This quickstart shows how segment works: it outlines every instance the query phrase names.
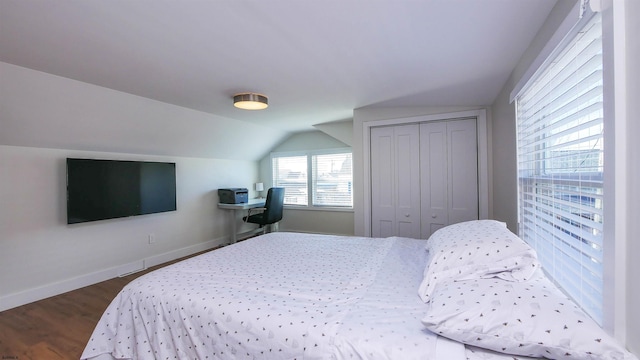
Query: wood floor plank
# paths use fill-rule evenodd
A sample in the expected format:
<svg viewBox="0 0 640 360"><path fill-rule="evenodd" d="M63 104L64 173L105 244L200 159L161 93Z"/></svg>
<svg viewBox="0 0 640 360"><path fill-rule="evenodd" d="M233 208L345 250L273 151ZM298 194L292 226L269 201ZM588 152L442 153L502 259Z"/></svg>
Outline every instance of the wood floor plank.
<svg viewBox="0 0 640 360"><path fill-rule="evenodd" d="M196 255L201 254L208 251L202 252L123 277L117 278L8 310L0 312L0 359L11 360L38 360L79 359L81 354L102 314L113 299L126 284L140 276L159 268Z"/></svg>

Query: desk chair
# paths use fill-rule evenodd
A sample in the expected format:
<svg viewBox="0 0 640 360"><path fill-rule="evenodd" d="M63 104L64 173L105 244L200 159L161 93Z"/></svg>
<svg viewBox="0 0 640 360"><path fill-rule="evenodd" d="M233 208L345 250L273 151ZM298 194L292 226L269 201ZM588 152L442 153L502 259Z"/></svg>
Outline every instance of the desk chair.
<svg viewBox="0 0 640 360"><path fill-rule="evenodd" d="M266 229L265 225L270 225L270 232L272 226L282 219L283 215L283 207L285 188L269 188L264 207L260 208L255 208L249 209L247 216L243 217L244 222L258 224L264 234ZM257 211L261 211L260 213L254 214L251 213Z"/></svg>

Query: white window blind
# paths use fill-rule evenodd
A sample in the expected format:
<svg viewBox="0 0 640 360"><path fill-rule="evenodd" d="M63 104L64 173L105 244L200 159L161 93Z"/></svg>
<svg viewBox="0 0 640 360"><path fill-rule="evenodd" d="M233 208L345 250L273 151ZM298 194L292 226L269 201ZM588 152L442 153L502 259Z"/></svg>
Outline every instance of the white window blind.
<svg viewBox="0 0 640 360"><path fill-rule="evenodd" d="M272 153L272 160L273 186L285 188L285 205L312 207L353 208L352 177L352 151L342 149L331 149L333 150L311 151L293 154L289 153Z"/></svg>
<svg viewBox="0 0 640 360"><path fill-rule="evenodd" d="M546 272L595 320L602 324L603 273L603 93L601 24L600 15L596 13L548 64L516 98L517 113L519 200L519 232L521 237L535 248Z"/></svg>
<svg viewBox="0 0 640 360"><path fill-rule="evenodd" d="M297 205L306 206L308 203L308 174L307 155L301 156L290 156L276 157L272 158L273 178L274 187L281 187L285 188L284 205Z"/></svg>
<svg viewBox="0 0 640 360"><path fill-rule="evenodd" d="M312 155L312 183L313 205L318 206L345 207L353 207L352 180L352 153L335 153L333 154Z"/></svg>

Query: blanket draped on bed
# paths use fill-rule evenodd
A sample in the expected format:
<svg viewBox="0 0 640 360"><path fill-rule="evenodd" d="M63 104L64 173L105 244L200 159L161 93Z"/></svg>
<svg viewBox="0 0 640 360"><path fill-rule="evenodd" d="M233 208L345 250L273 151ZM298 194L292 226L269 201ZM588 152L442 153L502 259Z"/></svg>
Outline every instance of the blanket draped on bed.
<svg viewBox="0 0 640 360"><path fill-rule="evenodd" d="M125 287L105 311L82 355L83 360L103 354L125 359L212 359L225 358L242 359L263 358L304 359L351 358L426 359L435 358L437 337L424 328L420 320L424 317L426 307L417 294L425 264L424 241L396 238L381 239L286 233L272 233L213 251L161 269L138 278Z"/></svg>

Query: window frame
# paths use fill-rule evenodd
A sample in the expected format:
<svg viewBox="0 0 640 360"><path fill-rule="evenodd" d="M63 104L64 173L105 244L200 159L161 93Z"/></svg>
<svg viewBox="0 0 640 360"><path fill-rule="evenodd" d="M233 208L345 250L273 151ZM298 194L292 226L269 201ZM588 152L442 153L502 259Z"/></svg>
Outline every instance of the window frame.
<svg viewBox="0 0 640 360"><path fill-rule="evenodd" d="M306 156L307 170L307 177L306 181L307 189L307 205L284 204L285 208L289 208L299 210L321 210L338 211L353 212L354 207L353 204L354 193L353 188L353 150L349 147L345 147L343 148L337 148L313 150L290 151L274 152L270 153L270 165L271 179L273 186L277 185L274 172L274 159L279 158L287 157ZM323 155L342 154L347 153L351 154L352 158L351 187L352 205L348 206L320 205L313 204L313 180L314 176L313 169L313 157L317 155Z"/></svg>

